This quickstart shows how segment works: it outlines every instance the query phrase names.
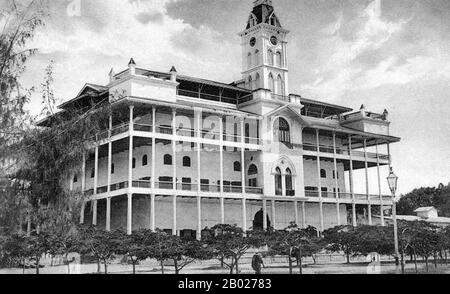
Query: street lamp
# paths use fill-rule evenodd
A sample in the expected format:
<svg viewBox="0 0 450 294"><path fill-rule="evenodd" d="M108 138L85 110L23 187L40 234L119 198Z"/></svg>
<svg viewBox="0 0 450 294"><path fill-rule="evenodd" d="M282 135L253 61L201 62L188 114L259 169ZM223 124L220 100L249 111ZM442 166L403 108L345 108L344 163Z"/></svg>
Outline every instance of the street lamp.
<svg viewBox="0 0 450 294"><path fill-rule="evenodd" d="M394 173L392 168L391 166L389 175L387 178L388 184L392 194L393 200L392 213L392 217L394 229L394 235L395 257L395 263L398 267L399 261L398 230L396 216L396 202L395 195L397 190L397 186L398 178Z"/></svg>

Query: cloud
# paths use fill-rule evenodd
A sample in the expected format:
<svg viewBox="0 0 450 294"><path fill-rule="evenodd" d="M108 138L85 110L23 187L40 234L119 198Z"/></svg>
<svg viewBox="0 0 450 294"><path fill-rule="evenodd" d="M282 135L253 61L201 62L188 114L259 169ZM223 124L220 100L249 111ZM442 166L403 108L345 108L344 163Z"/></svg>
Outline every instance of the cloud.
<svg viewBox="0 0 450 294"><path fill-rule="evenodd" d="M322 49L320 53L323 62L316 74L321 82L303 86L305 89L320 95L330 97L338 97L344 93L346 89L351 88L354 80L356 76L360 75L364 72L365 67L355 61L361 56L368 52L373 52L383 47L395 34L400 32L402 28L407 21L403 20L395 22L389 22L382 19L381 14L381 7L380 0L375 0L368 5L360 14L358 18L352 22L352 36L344 36L340 33L343 15L339 14L338 19L323 30L321 34L328 35L320 41Z"/></svg>

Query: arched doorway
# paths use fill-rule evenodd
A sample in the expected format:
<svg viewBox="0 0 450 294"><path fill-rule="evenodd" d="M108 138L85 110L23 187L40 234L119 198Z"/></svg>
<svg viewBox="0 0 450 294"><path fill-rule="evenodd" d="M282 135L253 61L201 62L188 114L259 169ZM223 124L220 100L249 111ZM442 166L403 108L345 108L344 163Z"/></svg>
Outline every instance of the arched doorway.
<svg viewBox="0 0 450 294"><path fill-rule="evenodd" d="M256 230L264 230L263 218L264 212L262 208L255 214L255 216L253 222L253 229ZM271 224L270 219L268 215L266 215L267 219L267 228L271 228Z"/></svg>

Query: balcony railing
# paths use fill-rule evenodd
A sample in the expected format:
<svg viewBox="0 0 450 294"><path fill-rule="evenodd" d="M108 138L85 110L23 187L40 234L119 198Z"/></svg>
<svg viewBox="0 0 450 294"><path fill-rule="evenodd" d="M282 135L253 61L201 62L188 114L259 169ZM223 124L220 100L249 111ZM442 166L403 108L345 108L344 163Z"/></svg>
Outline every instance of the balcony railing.
<svg viewBox="0 0 450 294"><path fill-rule="evenodd" d="M382 160L389 160L389 155L379 154L375 153L367 152L367 155L368 159L377 159L377 157ZM334 148L331 146L320 146L319 149L321 153L327 153L334 154ZM312 144L305 143L304 145L303 143L303 150L317 152L317 146ZM336 153L340 155L348 155L349 153L348 149L336 147ZM365 157L365 153L361 151L353 151L352 149L351 153L353 157Z"/></svg>
<svg viewBox="0 0 450 294"><path fill-rule="evenodd" d="M291 101L290 97L282 95L274 94L272 92L272 99L277 100L279 100L285 102L291 103Z"/></svg>
<svg viewBox="0 0 450 294"><path fill-rule="evenodd" d="M183 96L193 98L202 99L219 102L227 103L232 104L236 104L237 101L235 97L229 97L211 94L208 94L195 91L191 91L182 89L178 89L177 91L177 95L179 96Z"/></svg>
<svg viewBox="0 0 450 294"><path fill-rule="evenodd" d="M249 194L263 194L263 188L257 187L246 187L246 193Z"/></svg>
<svg viewBox="0 0 450 294"><path fill-rule="evenodd" d="M139 124L135 123L134 125L134 129L135 131L146 132L151 132L149 133L153 132L153 126L149 124Z"/></svg>
<svg viewBox="0 0 450 294"><path fill-rule="evenodd" d="M129 130L129 123L124 123L122 124L121 124L112 128L111 132L111 136L115 136L126 132Z"/></svg>

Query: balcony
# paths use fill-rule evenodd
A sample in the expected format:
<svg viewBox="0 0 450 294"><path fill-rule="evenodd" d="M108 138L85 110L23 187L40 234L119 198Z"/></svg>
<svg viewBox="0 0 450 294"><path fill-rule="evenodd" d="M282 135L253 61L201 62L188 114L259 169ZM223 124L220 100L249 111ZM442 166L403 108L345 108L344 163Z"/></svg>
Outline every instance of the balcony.
<svg viewBox="0 0 450 294"><path fill-rule="evenodd" d="M372 159L389 160L389 155L380 154L375 153L367 152L367 155L368 159ZM304 151L308 151L317 152L318 149L316 145L306 143L302 145ZM334 154L334 147L332 146L320 146L319 149L321 153L325 153ZM349 155L349 150L345 148L341 148L337 147L336 150L336 154L341 155ZM352 150L351 153L353 157L365 157L365 153L362 151L356 151Z"/></svg>
<svg viewBox="0 0 450 294"><path fill-rule="evenodd" d="M177 94L178 96L182 96L192 98L202 99L212 101L225 103L232 104L236 105L237 101L236 97L229 97L211 94L204 93L197 91L193 91L181 89L177 89Z"/></svg>

